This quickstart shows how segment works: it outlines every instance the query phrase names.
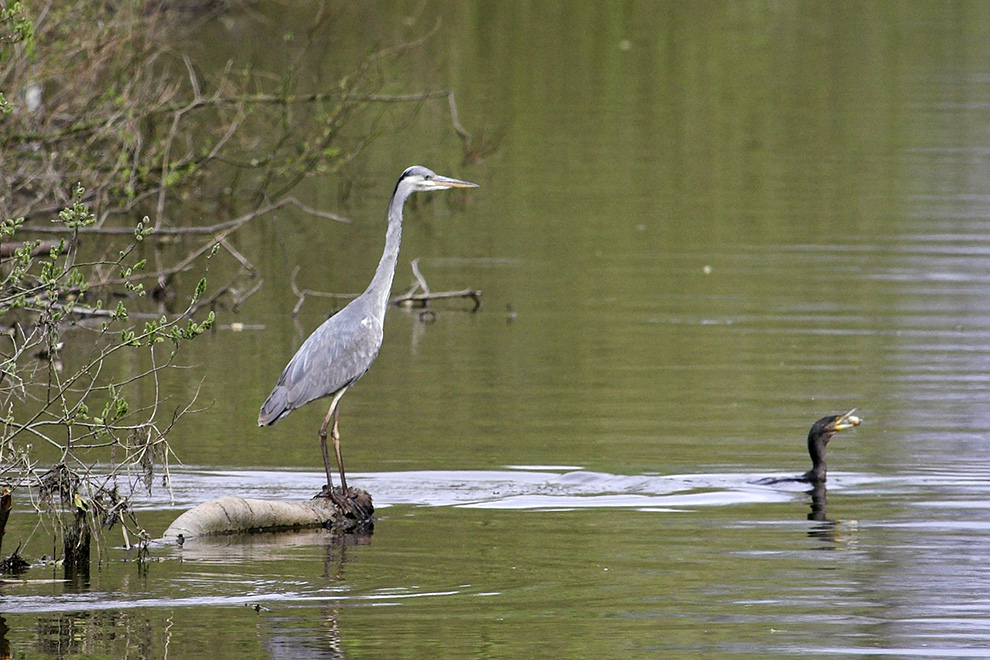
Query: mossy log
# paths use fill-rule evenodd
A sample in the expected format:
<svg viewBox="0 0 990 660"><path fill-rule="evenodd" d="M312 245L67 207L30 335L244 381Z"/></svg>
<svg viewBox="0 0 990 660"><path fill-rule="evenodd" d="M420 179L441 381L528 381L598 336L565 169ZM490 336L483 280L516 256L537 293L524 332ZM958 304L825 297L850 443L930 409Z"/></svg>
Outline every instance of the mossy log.
<svg viewBox="0 0 990 660"><path fill-rule="evenodd" d="M278 531L322 527L355 527L372 521L373 507L371 495L362 490L350 487L347 498L318 496L311 500L298 502L249 499L233 496L227 496L203 503L181 514L164 533L163 538L167 540L186 540L194 537Z"/></svg>

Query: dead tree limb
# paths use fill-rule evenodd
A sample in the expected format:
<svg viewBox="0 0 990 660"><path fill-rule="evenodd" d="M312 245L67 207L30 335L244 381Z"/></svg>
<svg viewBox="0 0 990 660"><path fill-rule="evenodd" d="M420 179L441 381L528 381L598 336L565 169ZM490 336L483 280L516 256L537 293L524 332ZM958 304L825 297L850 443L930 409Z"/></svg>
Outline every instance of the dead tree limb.
<svg viewBox="0 0 990 660"><path fill-rule="evenodd" d="M367 520L359 521L353 517L353 509L349 511L328 498L321 497L299 502L247 499L234 496L227 496L201 504L181 514L162 535L165 540L184 540L196 537L247 533L268 532L358 524L370 519L373 507L370 495L362 490L352 488L348 500L358 507Z"/></svg>
<svg viewBox="0 0 990 660"><path fill-rule="evenodd" d="M458 291L432 292L400 295L391 299L390 304L397 306L422 307L427 307L429 302L435 300L464 298L473 300L474 306L470 311L473 312L480 308L482 291L474 289L465 289Z"/></svg>
<svg viewBox="0 0 990 660"><path fill-rule="evenodd" d="M469 298L473 300L474 306L471 311L472 313L480 307L482 291L474 289L466 289L457 291L437 292L431 292L430 288L419 268L420 258L415 258L410 265L416 282L406 294L390 298L390 305L399 306L425 308L433 300L464 298Z"/></svg>
<svg viewBox="0 0 990 660"><path fill-rule="evenodd" d="M348 299L355 298L358 294L342 294L323 292L307 289L299 289L295 279L301 267L297 266L293 271L290 280L291 289L298 299L291 314L293 319L297 316L307 296L311 296L338 299Z"/></svg>
<svg viewBox="0 0 990 660"><path fill-rule="evenodd" d="M429 295L430 291L429 286L419 270L419 259L418 257L411 262L411 267L413 274L417 281L417 283L409 293L410 295L416 292L417 286L422 289L423 293Z"/></svg>
<svg viewBox="0 0 990 660"><path fill-rule="evenodd" d="M472 300L474 305L470 311L475 312L480 308L481 304L482 291L477 289L465 289L453 291L432 292L428 284L419 269L419 257L411 261L411 268L416 282L408 292L391 298L389 302L392 306L426 308L430 301L462 298ZM300 269L298 265L293 271L290 280L290 285L293 292L297 297L297 302L292 311L291 315L294 319L298 314L307 297L312 296L337 299L354 299L358 294L346 294L323 292L299 288L296 282L296 278Z"/></svg>

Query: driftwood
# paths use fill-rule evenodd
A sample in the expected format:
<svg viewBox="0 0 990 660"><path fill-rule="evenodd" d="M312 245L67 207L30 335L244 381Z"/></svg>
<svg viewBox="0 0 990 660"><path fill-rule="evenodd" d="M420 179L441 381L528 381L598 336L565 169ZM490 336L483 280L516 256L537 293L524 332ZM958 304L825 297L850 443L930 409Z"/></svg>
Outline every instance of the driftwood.
<svg viewBox="0 0 990 660"><path fill-rule="evenodd" d="M347 499L318 496L311 500L298 502L249 499L232 496L227 496L201 504L180 515L163 534L164 539L182 541L195 537L249 533L281 531L323 527L356 527L371 522L373 510L371 495L362 490L350 487Z"/></svg>
<svg viewBox="0 0 990 660"><path fill-rule="evenodd" d="M426 308L430 300L457 298L471 298L474 302L474 307L471 311L477 311L481 304L481 290L467 289L459 291L439 292L431 292L429 286L419 269L419 258L415 258L410 265L416 282L407 293L390 299L390 304L397 306L415 307Z"/></svg>
<svg viewBox="0 0 990 660"><path fill-rule="evenodd" d="M439 300L463 298L472 300L474 305L470 312L476 312L481 306L482 291L475 289L466 289L455 291L432 292L428 284L419 269L419 258L415 258L410 264L416 281L407 293L391 297L388 304L399 307L406 307L427 308L431 300ZM291 289L298 299L291 314L293 318L297 316L307 296L314 296L341 299L354 299L359 294L345 294L321 292L308 289L299 289L296 283L296 277L300 269L296 267L292 273L290 283Z"/></svg>
<svg viewBox="0 0 990 660"><path fill-rule="evenodd" d="M464 289L466 290L455 291L435 292L412 294L407 294L395 297L390 300L390 304L403 307L415 307L424 308L428 306L429 301L458 298L463 298L472 299L474 306L471 311L474 312L481 306L481 299L482 291L474 289Z"/></svg>

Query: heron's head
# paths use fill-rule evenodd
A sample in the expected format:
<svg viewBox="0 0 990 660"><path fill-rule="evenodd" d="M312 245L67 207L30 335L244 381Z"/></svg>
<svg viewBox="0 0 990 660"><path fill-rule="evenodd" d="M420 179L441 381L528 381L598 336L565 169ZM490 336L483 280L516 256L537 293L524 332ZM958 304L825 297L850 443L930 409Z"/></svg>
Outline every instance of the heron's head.
<svg viewBox="0 0 990 660"><path fill-rule="evenodd" d="M809 435L809 439L816 437L823 437L826 443L832 435L837 432L852 428L861 424L861 419L853 415L856 409L853 409L842 415L833 415L824 417L816 422L811 428Z"/></svg>
<svg viewBox="0 0 990 660"><path fill-rule="evenodd" d="M398 180L396 187L396 191L405 186L409 192L417 192L441 190L455 187L462 188L477 187L477 184L439 175L427 168L420 166L412 166L405 170Z"/></svg>

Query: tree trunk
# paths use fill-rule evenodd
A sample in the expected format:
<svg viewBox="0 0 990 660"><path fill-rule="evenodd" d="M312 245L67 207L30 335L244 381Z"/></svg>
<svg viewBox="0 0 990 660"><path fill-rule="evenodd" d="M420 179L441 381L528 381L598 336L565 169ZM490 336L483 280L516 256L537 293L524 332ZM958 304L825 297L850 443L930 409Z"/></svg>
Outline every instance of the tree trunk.
<svg viewBox="0 0 990 660"><path fill-rule="evenodd" d="M5 532L5 528L9 517L12 506L12 498L11 491L5 487L0 495L0 550L2 550L2 544Z"/></svg>
<svg viewBox="0 0 990 660"><path fill-rule="evenodd" d="M88 582L90 562L90 546L91 534L87 518L87 512L81 508L76 508L73 523L65 528L64 535L64 552L63 565L66 578L72 581Z"/></svg>

